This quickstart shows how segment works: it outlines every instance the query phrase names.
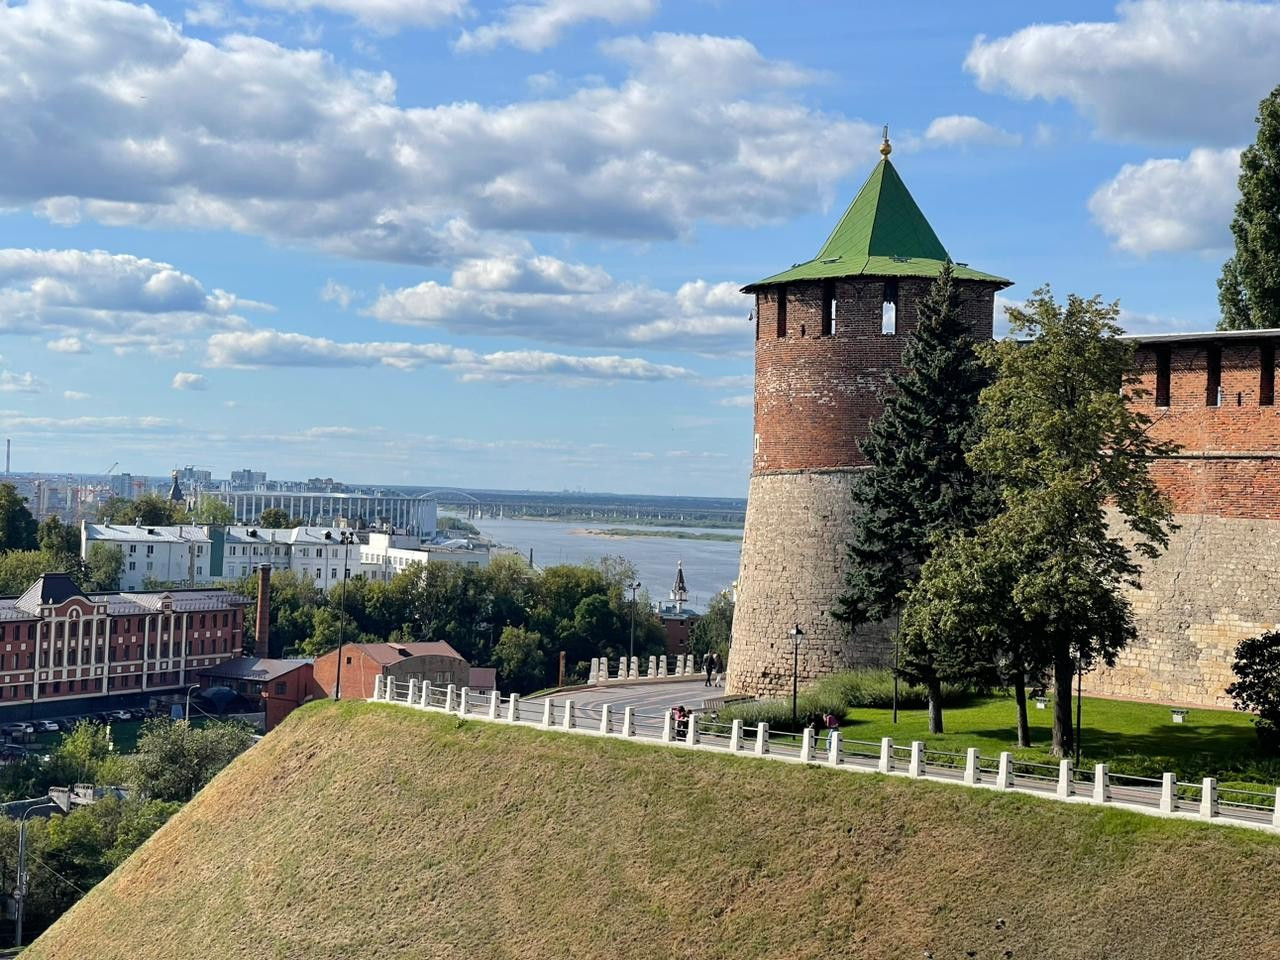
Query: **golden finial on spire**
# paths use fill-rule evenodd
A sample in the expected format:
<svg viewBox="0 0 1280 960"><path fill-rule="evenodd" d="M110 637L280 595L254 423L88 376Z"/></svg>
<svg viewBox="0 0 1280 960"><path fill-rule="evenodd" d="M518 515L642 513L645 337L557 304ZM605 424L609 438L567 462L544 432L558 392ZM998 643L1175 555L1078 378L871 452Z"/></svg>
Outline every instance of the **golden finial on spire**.
<svg viewBox="0 0 1280 960"><path fill-rule="evenodd" d="M892 150L888 135L888 127L886 123L883 128L883 141L880 148L880 152L883 158L888 159L889 156Z"/></svg>

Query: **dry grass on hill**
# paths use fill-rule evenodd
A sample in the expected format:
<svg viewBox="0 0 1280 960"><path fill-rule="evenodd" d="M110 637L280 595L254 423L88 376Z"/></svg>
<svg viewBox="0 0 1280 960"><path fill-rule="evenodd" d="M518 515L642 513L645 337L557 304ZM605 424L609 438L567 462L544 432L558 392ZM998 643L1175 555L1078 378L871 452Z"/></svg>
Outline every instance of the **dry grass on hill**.
<svg viewBox="0 0 1280 960"><path fill-rule="evenodd" d="M28 960L196 960L480 958L662 958L886 958L957 957L1072 958L1280 958L1280 840L1265 835L981 791L505 727L383 705L323 703L305 707L237 762L24 954Z"/></svg>

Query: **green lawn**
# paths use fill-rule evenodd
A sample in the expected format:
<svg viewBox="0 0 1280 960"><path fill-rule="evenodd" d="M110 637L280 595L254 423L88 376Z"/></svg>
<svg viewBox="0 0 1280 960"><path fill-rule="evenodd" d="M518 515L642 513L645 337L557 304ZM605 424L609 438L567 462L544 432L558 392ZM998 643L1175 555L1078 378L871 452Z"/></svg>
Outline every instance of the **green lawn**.
<svg viewBox="0 0 1280 960"><path fill-rule="evenodd" d="M1083 699L1082 724L1082 759L1088 762L1110 761L1115 771L1149 776L1167 768L1186 778L1218 774L1225 780L1246 780L1246 774L1265 784L1280 774L1279 765L1258 759L1252 719L1244 714L1224 710L1192 709L1181 725L1173 723L1169 706L1091 698ZM960 753L975 746L986 756L1009 750L1021 759L1049 761L1052 719L1052 701L1043 711L1031 704L1030 717L1033 748L1020 750L1016 746L1016 705L1011 697L978 697L963 705L944 709L945 734L928 735L927 714L923 709L901 710L896 726L892 721L892 710L861 708L850 710L842 730L844 737L875 742L887 736L904 745L919 739L930 749Z"/></svg>

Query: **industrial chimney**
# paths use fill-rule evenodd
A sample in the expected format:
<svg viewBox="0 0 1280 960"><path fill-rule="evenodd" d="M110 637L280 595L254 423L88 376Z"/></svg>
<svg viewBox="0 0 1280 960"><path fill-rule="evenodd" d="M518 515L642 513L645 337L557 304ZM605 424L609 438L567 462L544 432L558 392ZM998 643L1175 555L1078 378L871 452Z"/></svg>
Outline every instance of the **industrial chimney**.
<svg viewBox="0 0 1280 960"><path fill-rule="evenodd" d="M270 591L270 577L272 568L270 563L265 563L258 566L258 589L255 630L255 656L265 658L270 656L269 639Z"/></svg>

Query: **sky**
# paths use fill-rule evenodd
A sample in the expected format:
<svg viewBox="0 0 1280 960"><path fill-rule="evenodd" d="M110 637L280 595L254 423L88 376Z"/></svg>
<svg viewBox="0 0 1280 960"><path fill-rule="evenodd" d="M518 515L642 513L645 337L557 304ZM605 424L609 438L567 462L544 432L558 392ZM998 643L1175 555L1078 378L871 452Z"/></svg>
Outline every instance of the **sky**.
<svg viewBox="0 0 1280 960"><path fill-rule="evenodd" d="M738 288L812 256L878 159L881 125L889 124L895 165L953 258L1016 281L1002 296L1016 302L1038 287L1120 300L1129 331L1210 330L1217 322L1216 277L1228 253L1240 149L1254 139L1256 104L1280 81L1280 4L1221 0L983 4L740 0L193 0L148 6L114 0L0 0L0 433L14 441L13 470L163 474L177 465L265 469L271 477L333 476L350 482L744 497L751 465L752 305Z"/></svg>

